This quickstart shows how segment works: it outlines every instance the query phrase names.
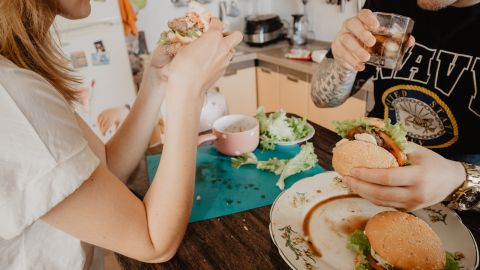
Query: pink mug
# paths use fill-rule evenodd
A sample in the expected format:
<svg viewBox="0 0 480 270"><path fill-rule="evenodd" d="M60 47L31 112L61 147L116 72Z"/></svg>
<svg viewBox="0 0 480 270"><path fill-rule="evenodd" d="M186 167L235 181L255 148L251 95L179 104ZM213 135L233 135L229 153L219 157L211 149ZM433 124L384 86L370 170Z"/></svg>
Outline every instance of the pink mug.
<svg viewBox="0 0 480 270"><path fill-rule="evenodd" d="M253 152L258 147L259 141L259 124L256 118L245 115L227 115L216 120L213 124L212 133L200 136L199 139L199 145L213 140L218 152L228 156L238 156L247 153Z"/></svg>

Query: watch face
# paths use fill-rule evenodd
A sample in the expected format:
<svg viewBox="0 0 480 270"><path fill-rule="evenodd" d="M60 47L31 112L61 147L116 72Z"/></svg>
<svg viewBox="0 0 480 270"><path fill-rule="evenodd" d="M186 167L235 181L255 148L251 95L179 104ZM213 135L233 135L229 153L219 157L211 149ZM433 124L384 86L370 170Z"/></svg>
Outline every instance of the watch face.
<svg viewBox="0 0 480 270"><path fill-rule="evenodd" d="M458 204L460 209L463 210L468 210L472 209L477 206L480 202L480 187L474 187L467 190L463 193L461 197L458 198Z"/></svg>

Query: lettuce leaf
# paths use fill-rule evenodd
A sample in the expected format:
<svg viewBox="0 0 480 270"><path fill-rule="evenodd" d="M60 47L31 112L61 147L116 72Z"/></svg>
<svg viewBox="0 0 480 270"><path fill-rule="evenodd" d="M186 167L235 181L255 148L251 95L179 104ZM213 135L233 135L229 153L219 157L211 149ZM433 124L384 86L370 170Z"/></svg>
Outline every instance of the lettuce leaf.
<svg viewBox="0 0 480 270"><path fill-rule="evenodd" d="M460 270L460 266L458 262L455 258L454 254L450 253L451 252L446 252L446 261L445 265L444 270Z"/></svg>
<svg viewBox="0 0 480 270"><path fill-rule="evenodd" d="M241 166L249 164L257 164L258 160L254 153L247 153L240 156L231 158L231 164L233 168L239 169Z"/></svg>
<svg viewBox="0 0 480 270"><path fill-rule="evenodd" d="M288 160L281 160L276 158L272 158L266 161L259 161L257 164L257 169L262 170L264 170L272 172L277 175L280 175L283 171L285 167L285 166L288 162Z"/></svg>
<svg viewBox="0 0 480 270"><path fill-rule="evenodd" d="M306 137L312 130L311 126L307 122L306 120L295 117L288 117L286 112L281 110L270 114L267 116L263 107L259 107L257 111L256 117L260 124L260 144L261 148L269 150L275 149L275 144L279 142L288 142L298 140Z"/></svg>
<svg viewBox="0 0 480 270"><path fill-rule="evenodd" d="M370 124L363 117L358 119L349 120L341 121L334 121L336 128L337 134L344 138L347 136L349 131L353 128L360 126L366 128L367 131L376 130L382 131L384 132L393 139L395 143L399 146L401 150L405 150L407 143L407 132L403 123L399 122L395 124L392 124L390 119L385 119L385 124L383 128L379 128Z"/></svg>
<svg viewBox="0 0 480 270"><path fill-rule="evenodd" d="M312 143L307 143L301 146L301 150L295 157L288 161L279 179L276 184L282 191L285 187L285 181L288 177L301 172L306 171L310 169L318 162L318 158L314 152L314 148Z"/></svg>
<svg viewBox="0 0 480 270"><path fill-rule="evenodd" d="M358 255L360 260L355 265L355 270L371 270L373 269L370 264L367 257L370 253L371 247L367 237L362 230L356 230L347 237L347 241L346 248L354 252Z"/></svg>

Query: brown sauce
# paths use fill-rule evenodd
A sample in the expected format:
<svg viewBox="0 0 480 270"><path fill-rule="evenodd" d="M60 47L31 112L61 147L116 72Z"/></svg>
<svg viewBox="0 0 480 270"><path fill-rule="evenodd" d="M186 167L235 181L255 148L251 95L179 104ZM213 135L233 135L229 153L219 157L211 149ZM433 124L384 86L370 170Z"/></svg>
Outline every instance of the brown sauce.
<svg viewBox="0 0 480 270"><path fill-rule="evenodd" d="M310 221L312 215L315 210L324 205L334 201L349 198L360 198L360 196L355 194L345 194L331 197L325 200L319 202L308 211L303 222L303 228L304 236L308 239L307 242L314 255L320 257L322 256L321 251L314 247L309 238L309 234L310 236L308 225ZM364 228L368 220L368 217L358 216L354 216L346 220L335 226L338 226L338 231L348 231L352 230L351 233L356 229Z"/></svg>

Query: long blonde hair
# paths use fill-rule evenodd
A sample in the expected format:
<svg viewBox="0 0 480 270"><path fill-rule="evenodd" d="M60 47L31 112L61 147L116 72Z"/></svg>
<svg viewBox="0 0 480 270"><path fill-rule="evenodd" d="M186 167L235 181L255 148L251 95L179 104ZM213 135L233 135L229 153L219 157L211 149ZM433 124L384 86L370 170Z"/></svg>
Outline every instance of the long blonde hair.
<svg viewBox="0 0 480 270"><path fill-rule="evenodd" d="M77 99L77 93L74 86L79 84L79 79L73 76L67 61L53 40L49 30L55 16L57 7L56 0L0 0L0 54L14 63L18 66L35 72L43 77L59 91L67 101L71 103Z"/></svg>

